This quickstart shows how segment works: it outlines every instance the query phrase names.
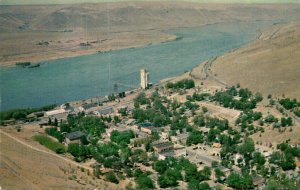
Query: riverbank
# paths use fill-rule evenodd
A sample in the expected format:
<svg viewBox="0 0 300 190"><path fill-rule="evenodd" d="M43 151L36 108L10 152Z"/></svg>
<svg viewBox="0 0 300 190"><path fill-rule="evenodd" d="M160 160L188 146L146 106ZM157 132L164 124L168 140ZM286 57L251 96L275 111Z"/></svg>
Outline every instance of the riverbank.
<svg viewBox="0 0 300 190"><path fill-rule="evenodd" d="M135 32L126 32L111 36L110 35L102 37L103 39L98 41L96 37L92 38L87 41L80 40L79 36L69 37L73 39L62 40L58 39L55 41L51 41L50 44L45 47L30 43L27 50L19 53L15 52L16 53L10 52L7 54L0 56L0 66L9 67L14 66L19 62L29 62L36 63L48 61L65 58L70 58L85 55L89 55L99 53L107 53L111 51L121 50L126 49L133 48L137 48L178 40L177 35L170 34L160 31L139 31ZM27 38L22 33L18 34L13 35L21 35L17 39L21 38L22 44L29 45L26 42Z"/></svg>

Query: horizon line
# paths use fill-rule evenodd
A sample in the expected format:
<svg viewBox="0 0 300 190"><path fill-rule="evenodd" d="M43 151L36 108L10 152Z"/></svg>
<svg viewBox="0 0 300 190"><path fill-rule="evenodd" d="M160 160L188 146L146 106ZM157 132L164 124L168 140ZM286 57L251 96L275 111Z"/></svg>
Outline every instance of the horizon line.
<svg viewBox="0 0 300 190"><path fill-rule="evenodd" d="M156 0L62 0L53 0L50 2L46 2L42 0L0 0L0 5L53 5L74 4L95 3L108 3L129 2L162 2L163 1ZM165 2L185 2L209 4L295 4L300 3L300 0L248 0L163 0L164 3Z"/></svg>

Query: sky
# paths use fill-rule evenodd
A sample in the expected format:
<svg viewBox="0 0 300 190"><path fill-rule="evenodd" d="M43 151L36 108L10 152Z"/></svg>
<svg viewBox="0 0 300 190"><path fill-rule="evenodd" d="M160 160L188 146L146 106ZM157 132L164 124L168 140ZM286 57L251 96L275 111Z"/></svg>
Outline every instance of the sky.
<svg viewBox="0 0 300 190"><path fill-rule="evenodd" d="M125 1L129 1L127 0L0 0L0 5L4 5L23 4L60 4L79 3L88 3L107 2L112 2ZM178 1L186 1L204 3L300 3L300 0L175 0ZM135 1L148 1L146 0L132 0Z"/></svg>

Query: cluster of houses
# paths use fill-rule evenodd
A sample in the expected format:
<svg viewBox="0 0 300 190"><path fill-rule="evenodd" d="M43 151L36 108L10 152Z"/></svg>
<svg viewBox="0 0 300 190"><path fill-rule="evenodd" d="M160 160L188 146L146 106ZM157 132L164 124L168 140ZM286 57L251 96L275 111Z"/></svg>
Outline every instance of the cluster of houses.
<svg viewBox="0 0 300 190"><path fill-rule="evenodd" d="M153 150L158 159L163 160L168 156L177 157L186 157L200 168L206 165L211 167L211 160L220 163L220 151L223 146L219 143L214 143L210 146L206 145L188 146L186 145L189 134L188 132L184 130L180 133L179 132L174 136L169 135L171 131L170 126L166 126L158 128L151 123L147 122L143 123L138 123L133 119L124 119L118 124L110 123L105 133L102 137L102 141L106 142L110 141L110 133L115 130L122 132L122 131L131 130L135 133L135 138L130 139L130 147L134 149L136 148L145 149L142 144L146 140L155 132L159 134L159 140L152 142ZM31 114L31 117L38 118L43 118L39 121L41 126L47 123L49 118L53 119L55 118L59 121L66 121L68 113L76 113L84 111L89 114L99 116L121 116L118 110L125 107L129 115L133 109L133 105L127 105L120 107L100 107L95 104L85 104L75 108L67 108L62 106L58 109L45 112L38 112ZM217 180L216 174L213 169L211 176L210 186L214 186L217 183L225 182L226 178L233 172L241 173L240 164L239 160L243 158L241 154L236 154L234 158L234 165L230 168L226 168L222 166L217 167L226 175ZM86 134L80 131L76 131L71 133L65 134L65 144L74 143L80 143L80 139ZM262 187L265 183L265 179L257 174L253 179L254 187ZM209 133L209 128L202 127L200 130L205 134ZM270 156L271 152L265 152L261 151L267 159ZM295 173L296 172L290 172L290 177L295 177ZM279 170L278 166L274 166Z"/></svg>

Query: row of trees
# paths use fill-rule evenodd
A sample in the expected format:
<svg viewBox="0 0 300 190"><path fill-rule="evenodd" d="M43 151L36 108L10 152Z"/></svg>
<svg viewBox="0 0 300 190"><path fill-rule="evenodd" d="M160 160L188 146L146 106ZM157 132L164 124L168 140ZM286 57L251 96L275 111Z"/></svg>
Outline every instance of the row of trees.
<svg viewBox="0 0 300 190"><path fill-rule="evenodd" d="M166 85L166 88L169 89L190 89L195 87L195 84L193 80L191 79L184 79L173 83L172 82L168 82Z"/></svg>
<svg viewBox="0 0 300 190"><path fill-rule="evenodd" d="M250 110L255 108L256 107L256 103L262 101L263 99L262 95L259 93L257 93L253 95L252 92L247 89L241 89L237 90L234 86L224 92L218 92L213 96L210 98L214 101L218 102L225 107L232 108L245 111L246 110ZM239 96L239 98L235 97L238 96Z"/></svg>
<svg viewBox="0 0 300 190"><path fill-rule="evenodd" d="M286 99L281 99L279 102L285 109L290 110L297 107L300 107L300 102L297 101L297 99L284 98Z"/></svg>
<svg viewBox="0 0 300 190"><path fill-rule="evenodd" d="M6 120L12 119L21 120L26 119L26 116L32 113L42 111L47 111L52 109L56 107L56 105L54 104L52 105L50 105L39 108L32 108L20 109L16 109L5 111L0 112L0 119L1 121Z"/></svg>

